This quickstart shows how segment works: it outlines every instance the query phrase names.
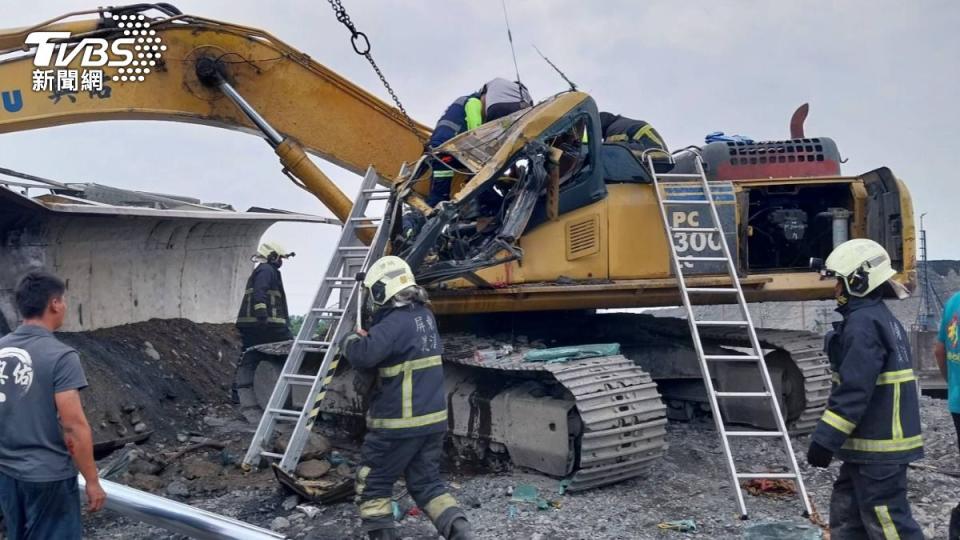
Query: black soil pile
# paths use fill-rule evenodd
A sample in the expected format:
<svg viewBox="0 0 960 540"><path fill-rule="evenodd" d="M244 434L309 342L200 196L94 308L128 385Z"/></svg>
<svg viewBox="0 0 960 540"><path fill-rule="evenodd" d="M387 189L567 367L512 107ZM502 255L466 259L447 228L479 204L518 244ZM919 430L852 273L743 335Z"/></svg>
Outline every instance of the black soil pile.
<svg viewBox="0 0 960 540"><path fill-rule="evenodd" d="M183 319L156 320L87 332L57 334L61 340L78 350L90 385L82 394L85 409L97 443L154 431L152 438L166 439L199 427L202 423L202 412L207 406L228 403L233 375L240 350L240 340L232 324L199 324Z"/></svg>

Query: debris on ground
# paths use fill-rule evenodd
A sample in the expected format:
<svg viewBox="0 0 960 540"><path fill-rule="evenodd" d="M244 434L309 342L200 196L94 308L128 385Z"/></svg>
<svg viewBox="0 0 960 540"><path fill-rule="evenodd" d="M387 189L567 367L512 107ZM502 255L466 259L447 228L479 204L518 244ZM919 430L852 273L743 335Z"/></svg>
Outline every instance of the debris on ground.
<svg viewBox="0 0 960 540"><path fill-rule="evenodd" d="M797 490L795 482L791 480L781 479L753 479L742 483L742 487L751 495L756 496L791 497L797 495Z"/></svg>
<svg viewBox="0 0 960 540"><path fill-rule="evenodd" d="M689 519L684 520L667 521L658 523L657 528L664 530L671 530L679 532L696 532L697 528L695 522Z"/></svg>

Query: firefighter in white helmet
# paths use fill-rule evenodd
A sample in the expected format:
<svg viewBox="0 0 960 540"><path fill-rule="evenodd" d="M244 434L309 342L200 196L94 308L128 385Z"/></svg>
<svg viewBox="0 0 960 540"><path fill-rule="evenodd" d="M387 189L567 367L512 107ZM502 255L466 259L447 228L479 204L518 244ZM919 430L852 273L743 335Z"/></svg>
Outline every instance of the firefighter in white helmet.
<svg viewBox="0 0 960 540"><path fill-rule="evenodd" d="M893 279L896 274L888 254L880 244L868 239L854 239L837 246L827 259L822 273L825 278L836 278L837 310L843 318L827 336L825 346L834 374L834 382L827 407L813 434L806 461L815 467L827 467L835 454L842 462L831 496L830 515L831 534L837 539L864 538L879 540L923 538L921 529L913 518L907 498L906 465L923 457L918 391L906 332L881 298L887 291L903 298L907 291Z"/></svg>
<svg viewBox="0 0 960 540"><path fill-rule="evenodd" d="M277 242L268 241L261 244L256 255L251 258L257 265L248 279L236 322L237 327L241 334L244 349L261 344L288 340L293 338L288 325L289 317L286 297L280 270L285 258L292 257L296 254L287 251Z"/></svg>
<svg viewBox="0 0 960 540"><path fill-rule="evenodd" d="M357 370L377 370L378 380L367 416L368 431L361 449L361 462L356 481L357 502L365 530L371 539L398 539L392 508L393 485L401 476L405 477L407 488L417 504L433 522L441 534L448 540L465 540L473 538L469 521L439 476L444 437L447 429L447 413L443 370L441 362L442 345L426 291L416 284L415 278L406 262L398 257L386 256L375 262L366 274L363 283L374 312L372 324L368 330L359 329L344 340L341 349L343 357Z"/></svg>

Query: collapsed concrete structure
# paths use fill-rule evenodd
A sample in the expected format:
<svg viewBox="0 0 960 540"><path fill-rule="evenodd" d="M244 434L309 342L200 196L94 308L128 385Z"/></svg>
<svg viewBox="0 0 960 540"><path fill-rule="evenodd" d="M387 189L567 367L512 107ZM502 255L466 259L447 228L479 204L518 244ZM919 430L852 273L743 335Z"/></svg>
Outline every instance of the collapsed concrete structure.
<svg viewBox="0 0 960 540"><path fill-rule="evenodd" d="M63 331L87 331L149 320L182 318L201 323L233 322L250 266L249 259L262 235L275 222L288 221L338 224L334 219L254 207L243 213L221 203L203 204L197 199L125 190L96 184L65 184L4 170L7 175L16 175L16 181L0 177L0 261L0 336L19 324L12 298L17 281L28 271L42 267L59 275L68 283L67 299L71 312ZM44 193L31 196L38 189Z"/></svg>

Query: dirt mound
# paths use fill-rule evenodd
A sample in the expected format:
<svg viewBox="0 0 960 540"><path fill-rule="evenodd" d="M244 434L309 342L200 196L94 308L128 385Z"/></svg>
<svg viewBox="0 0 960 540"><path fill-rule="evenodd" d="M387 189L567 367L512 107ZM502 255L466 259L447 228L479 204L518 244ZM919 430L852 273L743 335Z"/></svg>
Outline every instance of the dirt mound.
<svg viewBox="0 0 960 540"><path fill-rule="evenodd" d="M139 432L154 431L153 437L166 439L200 426L204 406L229 403L231 383L240 349L240 339L233 326L228 324L199 324L184 319L156 320L87 332L57 334L61 340L78 350L90 385L83 393L84 405L97 442L135 435Z"/></svg>

